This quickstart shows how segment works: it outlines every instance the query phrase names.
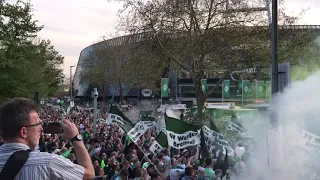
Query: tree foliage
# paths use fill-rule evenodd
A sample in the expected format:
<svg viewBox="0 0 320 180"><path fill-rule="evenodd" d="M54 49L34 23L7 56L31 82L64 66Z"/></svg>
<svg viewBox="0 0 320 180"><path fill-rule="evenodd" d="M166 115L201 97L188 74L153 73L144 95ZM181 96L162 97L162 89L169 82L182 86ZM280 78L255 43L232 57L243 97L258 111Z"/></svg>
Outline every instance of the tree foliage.
<svg viewBox="0 0 320 180"><path fill-rule="evenodd" d="M208 97L232 71L258 66L270 67L270 32L268 26L268 20L264 0L257 0L253 6L252 1L242 0L233 1L225 0L155 0L149 1L135 0L128 0L125 4L124 9L120 11L119 29L129 34L143 33L150 34L150 39L156 39L162 50L173 62L172 67L177 71L189 73L193 79L195 87L198 107L198 111L201 113L204 102ZM295 63L295 57L300 53L301 47L308 45L315 37L310 31L304 30L295 31L297 30L286 29L279 32L279 55L280 61L292 62ZM204 78L206 73L215 73L220 79L213 88L204 94L201 88L201 79ZM297 17L293 17L286 15L282 9L280 9L279 18L279 25L294 25L297 21Z"/></svg>
<svg viewBox="0 0 320 180"><path fill-rule="evenodd" d="M54 47L49 40L40 40L37 38L37 34L44 26L37 26L37 21L32 20L32 5L28 2L18 1L14 4L12 4L1 1L0 4L0 80L0 101L17 96L28 97L33 97L35 90L39 92L40 97L51 95L60 89L64 76L61 67L63 63L63 58L54 48Z"/></svg>
<svg viewBox="0 0 320 180"><path fill-rule="evenodd" d="M105 92L107 85L114 84L118 85L117 91L122 92L122 88L124 84L129 85L127 89L128 91L131 87L156 89L156 81L160 79L164 64L162 60L162 54L159 53L153 45L152 41L137 43L131 43L127 42L120 45L113 46L109 44L108 40L104 40L94 45L89 57L87 60L86 68L83 72L83 76L89 83L94 84Z"/></svg>

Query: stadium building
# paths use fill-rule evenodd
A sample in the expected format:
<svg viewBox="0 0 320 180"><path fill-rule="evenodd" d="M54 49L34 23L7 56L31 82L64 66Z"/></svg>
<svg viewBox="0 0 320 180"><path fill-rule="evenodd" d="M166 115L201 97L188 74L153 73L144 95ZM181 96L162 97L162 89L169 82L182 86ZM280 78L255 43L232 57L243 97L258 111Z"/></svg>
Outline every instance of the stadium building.
<svg viewBox="0 0 320 180"><path fill-rule="evenodd" d="M73 81L73 88L75 92L74 95L79 98L90 97L93 88L91 84L83 80L83 73L87 65L94 55L93 50L96 46L100 46L103 43L114 47L119 46L125 43L138 44L146 40L144 34L134 34L136 35L124 36L111 39L91 45L83 49L80 54ZM193 81L189 74L179 74L173 71L168 71L169 82L169 99L178 100L184 102L191 102L195 100L194 86ZM232 81L230 81L230 97L227 99L223 99L222 94L222 85L209 96L208 101L215 101L219 102L224 101L231 101L236 102L243 101L243 97L239 97L239 90L241 91L239 84L235 79L239 79L236 72L228 78ZM143 89L145 90L134 88L128 89L129 85L128 84L123 86L124 97L137 99L155 97L159 97L159 92L153 92L152 96L149 90ZM289 29L290 30L298 31L307 29L315 32L317 36L316 40L320 45L320 26L314 25L301 25L296 26L280 26L279 33L284 32ZM263 73L259 80L267 81L270 80L269 71L270 73L269 67L252 67L243 71L245 71L252 73ZM105 95L106 93L109 99L113 97L117 97L120 95L118 85L112 84L108 84ZM220 79L210 74L206 74L207 78L207 85L208 89L214 86ZM164 71L167 71L165 68Z"/></svg>

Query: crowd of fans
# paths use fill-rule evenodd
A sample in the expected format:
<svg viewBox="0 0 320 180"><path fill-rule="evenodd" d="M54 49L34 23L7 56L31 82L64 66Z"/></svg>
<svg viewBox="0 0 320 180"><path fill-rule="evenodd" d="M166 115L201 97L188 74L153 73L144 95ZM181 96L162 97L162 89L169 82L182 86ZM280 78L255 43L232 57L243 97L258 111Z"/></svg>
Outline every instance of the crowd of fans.
<svg viewBox="0 0 320 180"><path fill-rule="evenodd" d="M225 167L224 157L222 153L218 154L217 160L210 158L202 159L198 159L200 150L199 147L192 147L187 149L170 151L169 149L164 149L161 153L157 154L150 153L148 150L155 138L155 131L151 129L141 137L137 144L128 142L125 133L118 126L109 124L98 124L98 130L95 137L93 133L92 122L92 112L88 109L74 110L66 116L61 115L61 111L50 106L45 106L40 111L40 117L45 122L60 121L64 118L68 119L76 124L82 134L84 143L90 154L95 171L96 179L120 180L131 179L164 179L177 180L181 179L185 180L194 179L198 179L219 180L223 172L222 171ZM39 146L39 151L58 154L66 158L70 159L73 163L77 163L76 159L76 155L72 147L71 143L55 134L43 134L40 141Z"/></svg>

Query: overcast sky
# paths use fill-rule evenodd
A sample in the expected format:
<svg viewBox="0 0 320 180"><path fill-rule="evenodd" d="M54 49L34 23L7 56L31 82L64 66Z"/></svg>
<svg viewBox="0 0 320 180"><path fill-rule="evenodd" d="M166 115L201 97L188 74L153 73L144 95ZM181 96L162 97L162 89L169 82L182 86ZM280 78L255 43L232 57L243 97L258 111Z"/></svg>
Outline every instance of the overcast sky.
<svg viewBox="0 0 320 180"><path fill-rule="evenodd" d="M81 50L90 45L98 41L102 35L114 33L117 19L116 13L122 8L121 0L42 0L31 0L35 10L34 15L35 15L34 19L39 20L39 24L44 25L44 29L39 34L41 38L50 39L52 43L60 53L65 57L64 68L64 73L69 77L69 65L76 65L80 54ZM289 13L297 13L304 9L309 9L305 14L300 24L307 24L320 25L320 0L286 0L286 7Z"/></svg>

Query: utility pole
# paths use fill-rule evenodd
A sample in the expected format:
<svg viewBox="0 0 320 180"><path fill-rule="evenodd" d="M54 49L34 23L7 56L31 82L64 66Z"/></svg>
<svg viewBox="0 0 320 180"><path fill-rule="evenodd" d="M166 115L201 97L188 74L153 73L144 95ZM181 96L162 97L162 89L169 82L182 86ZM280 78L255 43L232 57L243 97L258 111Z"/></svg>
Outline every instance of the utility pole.
<svg viewBox="0 0 320 180"><path fill-rule="evenodd" d="M272 50L272 91L272 95L275 95L278 91L278 46L277 48L278 44L278 0L272 0L272 19L271 34L271 38L272 44L271 42Z"/></svg>
<svg viewBox="0 0 320 180"><path fill-rule="evenodd" d="M271 34L271 58L272 70L271 68L272 73L272 77L271 82L272 80L272 98L274 101L275 95L278 91L278 0L272 0L272 15ZM276 114L275 114L271 116L271 122L272 128L276 128L278 125L278 118L277 120Z"/></svg>

